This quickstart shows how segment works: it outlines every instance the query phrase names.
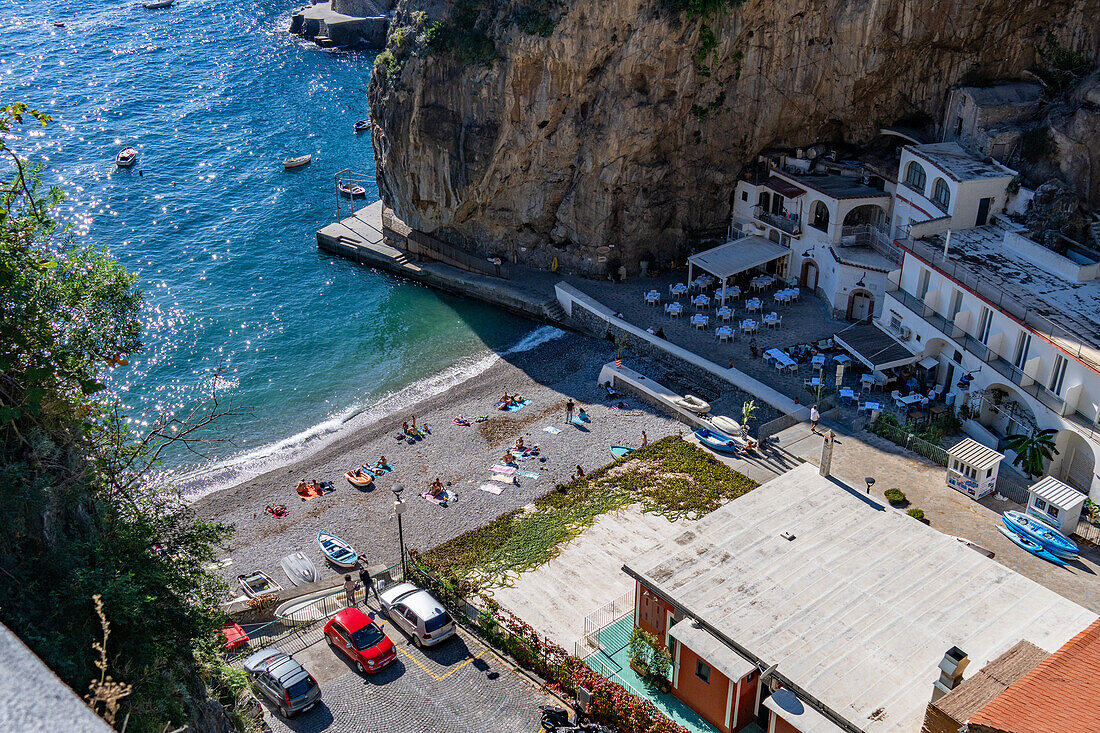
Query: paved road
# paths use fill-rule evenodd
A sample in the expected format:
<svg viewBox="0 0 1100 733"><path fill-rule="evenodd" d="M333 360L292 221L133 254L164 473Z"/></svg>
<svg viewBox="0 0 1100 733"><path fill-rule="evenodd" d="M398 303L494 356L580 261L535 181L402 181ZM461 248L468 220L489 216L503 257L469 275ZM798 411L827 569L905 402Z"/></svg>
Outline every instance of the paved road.
<svg viewBox="0 0 1100 733"><path fill-rule="evenodd" d="M318 629L307 636L304 649L287 649L322 684L322 703L316 708L287 722L268 707L265 717L273 732L324 733L524 733L538 731L538 704L556 704L522 676L503 665L481 642L463 632L436 648L423 650L415 648L403 633L385 622L382 627L400 651L396 662L377 674L360 676L346 659L328 647Z"/></svg>

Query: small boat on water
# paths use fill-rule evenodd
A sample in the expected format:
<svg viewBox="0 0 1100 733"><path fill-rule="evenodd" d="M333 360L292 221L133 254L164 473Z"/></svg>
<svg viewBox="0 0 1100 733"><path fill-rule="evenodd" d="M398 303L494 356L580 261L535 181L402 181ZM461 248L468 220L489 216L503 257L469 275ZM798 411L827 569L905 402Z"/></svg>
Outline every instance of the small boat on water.
<svg viewBox="0 0 1100 733"><path fill-rule="evenodd" d="M361 488L370 486L374 480L374 474L365 470L360 470L359 472L347 471L345 474L346 479L353 485Z"/></svg>
<svg viewBox="0 0 1100 733"><path fill-rule="evenodd" d="M284 169L289 170L305 166L311 162L311 154L301 156L288 158L283 160Z"/></svg>
<svg viewBox="0 0 1100 733"><path fill-rule="evenodd" d="M317 536L317 543L328 561L341 568L354 568L358 559L358 554L348 542L330 533L319 532Z"/></svg>
<svg viewBox="0 0 1100 733"><path fill-rule="evenodd" d="M152 0L151 2L142 2L142 7L146 9L164 9L169 8L173 5L175 0Z"/></svg>
<svg viewBox="0 0 1100 733"><path fill-rule="evenodd" d="M313 583L319 581L319 575L315 566L309 558L299 551L283 558L279 563L293 586L298 586Z"/></svg>
<svg viewBox="0 0 1100 733"><path fill-rule="evenodd" d="M127 147L117 153L115 160L117 167L130 167L135 163L138 156L138 151L132 147Z"/></svg>
<svg viewBox="0 0 1100 733"><path fill-rule="evenodd" d="M1041 545L1047 550L1058 557L1069 560L1075 560L1078 555L1078 546L1055 529L1044 523L1023 513L1009 510L1002 513L1002 520L1006 527L1014 532L1022 534Z"/></svg>
<svg viewBox="0 0 1100 733"><path fill-rule="evenodd" d="M739 454L742 448L742 443L738 440L708 428L701 428L694 431L694 436L705 446L717 452L734 455Z"/></svg>
<svg viewBox="0 0 1100 733"><path fill-rule="evenodd" d="M365 188L356 184L349 182L341 182L337 184L338 191L342 194L351 197L357 197L364 196L366 192Z"/></svg>
<svg viewBox="0 0 1100 733"><path fill-rule="evenodd" d="M66 26L67 25L63 22L57 21L53 23L54 27L59 28L65 28Z"/></svg>
<svg viewBox="0 0 1100 733"><path fill-rule="evenodd" d="M279 591L283 589L274 579L262 571L255 571L255 572L238 576L238 583L245 594L250 598L256 598L259 596Z"/></svg>
<svg viewBox="0 0 1100 733"><path fill-rule="evenodd" d="M625 458L635 451L633 447L612 444L610 447L611 452L616 459Z"/></svg>
<svg viewBox="0 0 1100 733"><path fill-rule="evenodd" d="M370 118L366 118L368 119L359 120L354 123L354 132L359 133L364 132L369 130L371 126L371 122Z"/></svg>
<svg viewBox="0 0 1100 733"><path fill-rule="evenodd" d="M1015 544L1025 550L1041 558L1059 566L1063 566L1067 565L1067 561L1050 552L1037 542L1026 536L1002 525L997 527L1001 533Z"/></svg>

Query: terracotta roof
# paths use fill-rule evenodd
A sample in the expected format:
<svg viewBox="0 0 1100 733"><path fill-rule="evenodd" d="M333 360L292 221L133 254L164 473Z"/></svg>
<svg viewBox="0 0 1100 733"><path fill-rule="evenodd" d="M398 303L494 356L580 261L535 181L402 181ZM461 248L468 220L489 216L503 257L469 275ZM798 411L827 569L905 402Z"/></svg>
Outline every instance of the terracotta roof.
<svg viewBox="0 0 1100 733"><path fill-rule="evenodd" d="M969 721L971 730L1011 733L1048 733L1052 731L1073 731L1077 733L1100 733L1100 619L1076 636L975 714Z"/></svg>
<svg viewBox="0 0 1100 733"><path fill-rule="evenodd" d="M960 685L940 699L930 704L944 713L960 725L1033 669L1049 656L1048 652L1023 639L981 669L978 673L964 680Z"/></svg>

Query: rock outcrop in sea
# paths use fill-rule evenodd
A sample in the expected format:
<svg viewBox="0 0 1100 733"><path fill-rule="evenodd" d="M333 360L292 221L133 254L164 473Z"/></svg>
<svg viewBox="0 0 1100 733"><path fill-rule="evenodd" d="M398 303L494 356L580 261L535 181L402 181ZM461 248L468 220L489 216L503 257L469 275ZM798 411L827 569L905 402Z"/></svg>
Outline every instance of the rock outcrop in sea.
<svg viewBox="0 0 1100 733"><path fill-rule="evenodd" d="M609 247L624 264L676 254L691 237L726 231L735 181L743 166L768 147L809 145L823 141L865 143L890 124L929 125L939 117L951 84L1020 77L1055 52L1076 51L1094 64L1100 44L1100 0L986 0L982 2L928 2L924 0L610 0L594 3L542 0L398 0L386 50L377 61L369 90L378 181L382 198L409 226L480 253L505 253L531 265L545 267L556 257L563 266L584 272L595 272L598 248ZM1056 134L1079 134L1070 168L1098 170L1096 104L1069 109Z"/></svg>

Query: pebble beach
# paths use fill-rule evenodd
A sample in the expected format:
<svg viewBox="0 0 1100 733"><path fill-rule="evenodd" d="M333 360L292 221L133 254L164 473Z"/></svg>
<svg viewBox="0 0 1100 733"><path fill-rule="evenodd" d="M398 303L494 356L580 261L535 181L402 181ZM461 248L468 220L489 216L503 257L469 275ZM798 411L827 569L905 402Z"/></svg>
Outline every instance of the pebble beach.
<svg viewBox="0 0 1100 733"><path fill-rule="evenodd" d="M278 563L283 556L301 550L309 556L325 578L344 573L324 562L315 540L318 531L329 531L349 541L368 565L391 565L399 562L398 535L391 486L401 483L407 508L402 520L406 546L423 551L524 505L570 479L578 464L587 472L611 462L610 443L638 446L644 430L651 441L685 431L684 425L627 396L627 409L613 409L597 380L601 367L615 357L613 347L602 341L570 333L523 352L505 355L479 375L409 406L407 410L366 426L303 459L237 485L213 492L196 501L193 508L200 516L234 525L235 534L225 553L233 562L220 570L230 583L239 574L262 569L281 582L286 581ZM527 446L540 446L540 457L519 461L519 470L539 477L520 476L497 495L478 488L492 477L490 468L521 435ZM371 489L354 488L344 477L344 471L377 461L382 454L394 470L376 478ZM329 481L337 487L332 493L302 502L294 490L299 479ZM432 434L410 445L394 438L410 418L432 427ZM421 496L438 476L458 498L444 505L436 505ZM505 391L525 397L531 403L516 412L499 412L494 405ZM592 421L580 426L565 421L565 403L569 400L586 410ZM453 425L452 418L460 414L470 417L488 414L489 420L468 426ZM263 511L271 503L286 505L289 515L277 519Z"/></svg>

